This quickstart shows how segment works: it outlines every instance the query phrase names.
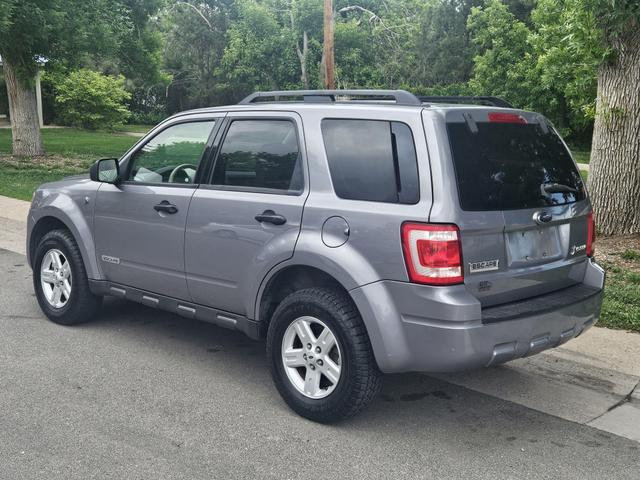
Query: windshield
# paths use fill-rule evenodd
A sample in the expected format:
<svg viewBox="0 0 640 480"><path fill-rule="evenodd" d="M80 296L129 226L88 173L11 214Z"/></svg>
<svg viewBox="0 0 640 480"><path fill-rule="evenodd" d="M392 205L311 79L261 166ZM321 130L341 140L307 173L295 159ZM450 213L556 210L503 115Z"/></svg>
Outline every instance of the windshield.
<svg viewBox="0 0 640 480"><path fill-rule="evenodd" d="M447 127L458 185L461 206L462 210L485 211L523 209L565 204L583 200L586 195L582 180L564 144L552 129L544 130L537 124L501 123L478 122L478 132L473 134L465 122L448 122Z"/></svg>

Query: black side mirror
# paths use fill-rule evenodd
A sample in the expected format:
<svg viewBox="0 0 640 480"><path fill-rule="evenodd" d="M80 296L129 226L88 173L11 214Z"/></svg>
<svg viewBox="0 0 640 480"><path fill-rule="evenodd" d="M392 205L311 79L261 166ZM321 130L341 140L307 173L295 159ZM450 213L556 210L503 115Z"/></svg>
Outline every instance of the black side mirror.
<svg viewBox="0 0 640 480"><path fill-rule="evenodd" d="M93 181L108 183L113 184L117 184L119 180L119 164L116 158L106 158L99 160L92 165L90 169L90 179Z"/></svg>

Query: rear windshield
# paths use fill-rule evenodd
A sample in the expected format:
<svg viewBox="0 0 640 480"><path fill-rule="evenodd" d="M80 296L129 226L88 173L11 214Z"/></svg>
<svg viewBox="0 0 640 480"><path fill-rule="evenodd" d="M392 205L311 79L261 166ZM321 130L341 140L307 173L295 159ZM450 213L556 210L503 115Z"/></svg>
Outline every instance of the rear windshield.
<svg viewBox="0 0 640 480"><path fill-rule="evenodd" d="M582 180L567 150L558 135L550 129L545 133L538 124L493 123L483 122L477 123L477 133L472 133L467 124L449 122L447 127L458 185L461 206L462 210L483 211L524 209L572 203L586 198Z"/></svg>

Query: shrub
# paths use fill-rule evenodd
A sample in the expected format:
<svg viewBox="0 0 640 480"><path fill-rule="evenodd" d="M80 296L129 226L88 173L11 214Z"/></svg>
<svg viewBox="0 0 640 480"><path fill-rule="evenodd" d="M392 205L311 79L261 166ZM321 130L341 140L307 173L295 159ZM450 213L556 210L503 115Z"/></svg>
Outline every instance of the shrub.
<svg viewBox="0 0 640 480"><path fill-rule="evenodd" d="M131 97L130 93L124 89L124 76L113 77L86 69L81 69L72 72L56 85L56 103L58 110L58 121L64 125L72 126L90 129L112 129L125 123L131 114L126 106Z"/></svg>

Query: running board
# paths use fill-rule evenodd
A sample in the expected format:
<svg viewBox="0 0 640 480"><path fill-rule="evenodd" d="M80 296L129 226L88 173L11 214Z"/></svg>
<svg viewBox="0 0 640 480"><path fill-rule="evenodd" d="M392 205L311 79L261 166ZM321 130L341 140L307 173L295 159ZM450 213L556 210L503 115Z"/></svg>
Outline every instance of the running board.
<svg viewBox="0 0 640 480"><path fill-rule="evenodd" d="M259 323L249 319L244 316L220 310L167 296L160 295L132 287L101 280L89 280L89 285L92 292L97 295L107 295L127 299L154 308L174 313L187 318L199 320L225 328L239 331L253 339L259 339L263 337Z"/></svg>

